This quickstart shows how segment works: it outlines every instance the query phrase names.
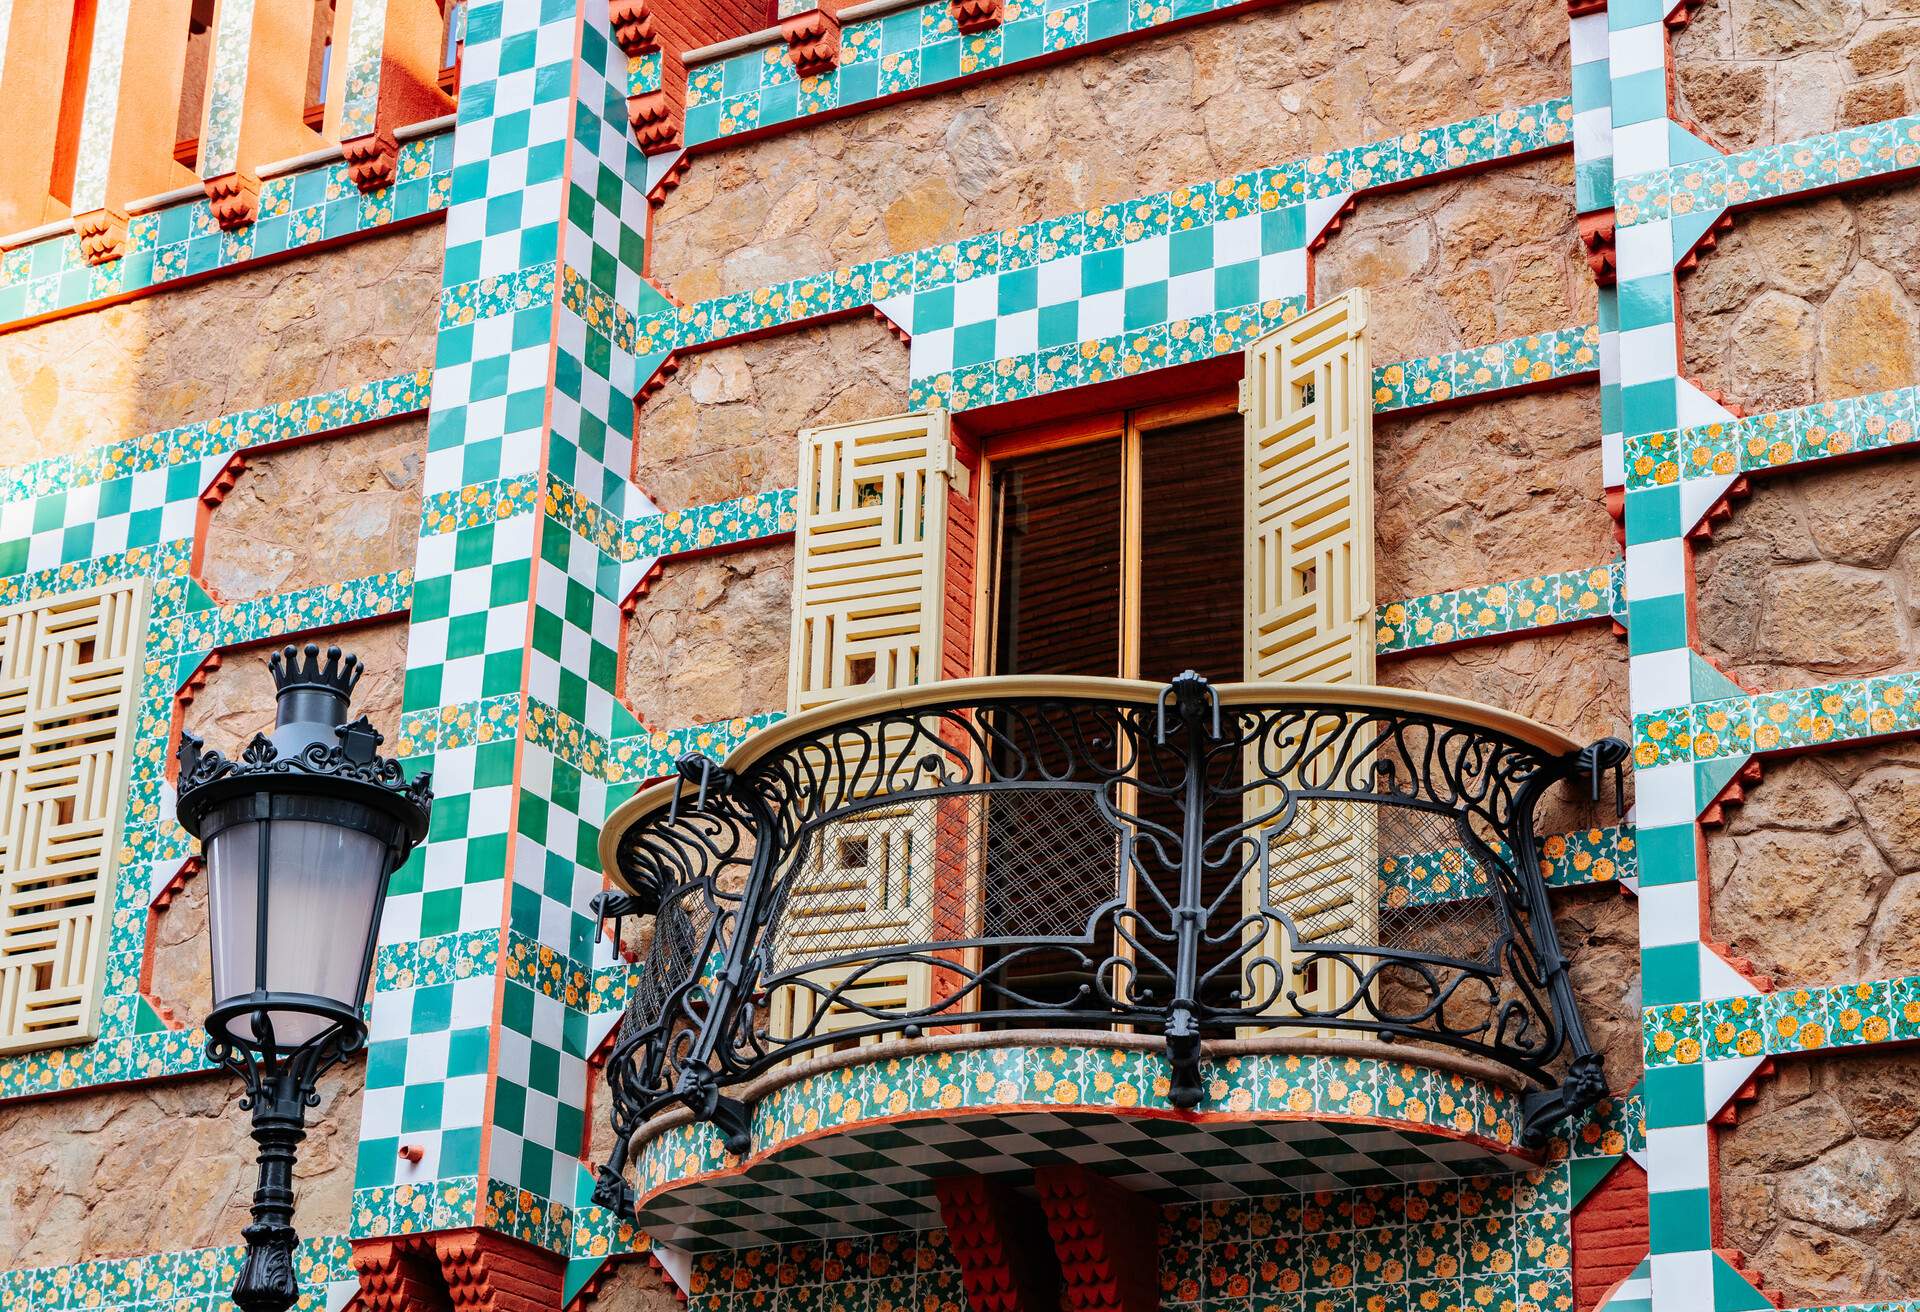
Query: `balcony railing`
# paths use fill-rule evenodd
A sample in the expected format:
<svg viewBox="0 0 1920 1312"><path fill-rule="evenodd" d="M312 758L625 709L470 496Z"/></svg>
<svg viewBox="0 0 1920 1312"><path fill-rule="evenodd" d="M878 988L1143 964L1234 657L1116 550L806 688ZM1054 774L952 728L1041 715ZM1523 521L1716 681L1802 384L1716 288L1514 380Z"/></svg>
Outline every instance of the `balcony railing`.
<svg viewBox="0 0 1920 1312"><path fill-rule="evenodd" d="M1552 785L1619 766L1627 747L1613 738L1583 748L1524 718L1448 699L1387 689L1209 684L1190 674L1164 686L1105 679L1013 678L970 680L841 702L796 716L750 739L722 766L696 754L608 820L601 856L623 891L601 897L602 914L651 916L643 969L608 1064L618 1142L596 1197L616 1208L631 1201L622 1175L632 1134L671 1105L713 1122L736 1153L750 1146L741 1086L807 1054L887 1038L1033 1028L1144 1031L1164 1036L1176 1107L1199 1102L1202 1041L1217 1037L1350 1035L1457 1049L1509 1067L1528 1083L1525 1131L1537 1141L1552 1122L1604 1093L1600 1064L1578 1016L1550 916L1532 828L1536 805ZM1458 869L1449 892L1409 895L1393 874L1426 857Z"/></svg>

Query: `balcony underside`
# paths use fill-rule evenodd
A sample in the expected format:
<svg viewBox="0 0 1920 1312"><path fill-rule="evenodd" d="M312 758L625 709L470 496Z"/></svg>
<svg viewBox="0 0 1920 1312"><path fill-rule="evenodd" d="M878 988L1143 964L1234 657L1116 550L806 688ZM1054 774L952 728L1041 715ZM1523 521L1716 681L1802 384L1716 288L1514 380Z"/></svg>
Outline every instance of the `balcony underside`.
<svg viewBox="0 0 1920 1312"><path fill-rule="evenodd" d="M933 1180L959 1174L1024 1177L1040 1166L1074 1162L1154 1201L1183 1201L1516 1172L1539 1165L1539 1155L1517 1147L1522 1104L1518 1084L1490 1064L1378 1043L1260 1039L1213 1044L1202 1064L1204 1100L1189 1113L1168 1101L1171 1067L1157 1038L1030 1032L894 1041L816 1060L768 1075L752 1091L752 1151L745 1160L728 1155L714 1126L673 1113L653 1120L634 1138L639 1225L659 1241L686 1249L724 1249L937 1225Z"/></svg>

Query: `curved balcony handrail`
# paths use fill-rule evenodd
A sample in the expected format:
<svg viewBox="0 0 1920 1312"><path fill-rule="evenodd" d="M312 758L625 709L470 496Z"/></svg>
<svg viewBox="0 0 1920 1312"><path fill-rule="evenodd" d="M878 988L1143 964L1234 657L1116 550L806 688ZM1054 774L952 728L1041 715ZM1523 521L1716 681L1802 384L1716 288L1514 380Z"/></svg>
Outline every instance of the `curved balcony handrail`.
<svg viewBox="0 0 1920 1312"><path fill-rule="evenodd" d="M1449 698L1382 688L1208 683L1186 674L1167 685L1092 678L1018 677L965 680L845 700L794 716L744 742L721 765L698 755L614 812L602 830L602 862L624 891L603 900L603 913L653 916L645 964L608 1063L618 1141L596 1196L613 1207L630 1199L622 1177L629 1137L649 1118L675 1104L717 1124L735 1152L747 1148L747 1109L731 1092L813 1051L896 1037L1043 1024L1155 1032L1166 1042L1176 1107L1196 1104L1203 1039L1288 1030L1436 1044L1499 1063L1528 1080L1528 1135L1605 1092L1599 1063L1578 1016L1550 918L1532 830L1534 807L1550 785L1619 764L1628 749L1614 738L1586 747L1521 716ZM1454 882L1442 896L1397 882L1407 864L1438 860Z"/></svg>

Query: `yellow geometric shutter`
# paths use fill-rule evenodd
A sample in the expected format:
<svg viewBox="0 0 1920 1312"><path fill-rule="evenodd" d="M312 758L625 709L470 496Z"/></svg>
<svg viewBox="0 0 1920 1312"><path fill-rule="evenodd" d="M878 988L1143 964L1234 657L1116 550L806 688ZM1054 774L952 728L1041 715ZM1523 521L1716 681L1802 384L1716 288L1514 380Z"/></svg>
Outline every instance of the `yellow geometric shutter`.
<svg viewBox="0 0 1920 1312"><path fill-rule="evenodd" d="M945 411L937 411L802 431L788 706L793 713L860 694L932 683L941 671L948 498L952 482L967 475L954 459ZM807 961L933 939L936 802L880 807L817 832L802 869L795 872L776 940L774 969L788 970ZM929 1005L932 983L931 967L912 963L863 971L845 996L885 1012ZM792 987L775 991L769 1020L772 1034L824 1033L871 1021L864 1013L832 1007L815 1021L816 994ZM809 973L822 986L838 985L845 969ZM854 780L853 793L888 786L878 771L872 780Z"/></svg>
<svg viewBox="0 0 1920 1312"><path fill-rule="evenodd" d="M789 674L789 711L796 712L859 693L921 685L938 679L942 638L945 537L950 479L966 476L955 461L944 410L802 431L796 546L796 569Z"/></svg>
<svg viewBox="0 0 1920 1312"><path fill-rule="evenodd" d="M90 1039L96 1032L104 965L102 944L112 902L111 881L123 807L133 704L143 662L144 588L137 582L125 582L0 610L0 1053Z"/></svg>
<svg viewBox="0 0 1920 1312"><path fill-rule="evenodd" d="M1349 291L1249 345L1241 397L1245 436L1245 589L1244 668L1249 681L1371 684L1374 672L1371 374L1366 341L1366 306L1361 292ZM1261 840L1244 895L1246 911L1279 910L1291 918L1304 950L1296 953L1286 931L1269 921L1259 953L1281 964L1281 991L1274 1010L1290 1010L1283 997L1291 989L1309 1010L1331 1009L1350 998L1357 982L1350 971L1323 960L1296 976L1292 968L1312 942L1371 943L1378 932L1376 808L1366 803L1304 799L1286 828ZM1250 817L1276 805L1276 790L1261 789L1246 798ZM1271 971L1255 968L1249 982L1259 997L1273 987ZM1311 764L1299 786L1321 784Z"/></svg>

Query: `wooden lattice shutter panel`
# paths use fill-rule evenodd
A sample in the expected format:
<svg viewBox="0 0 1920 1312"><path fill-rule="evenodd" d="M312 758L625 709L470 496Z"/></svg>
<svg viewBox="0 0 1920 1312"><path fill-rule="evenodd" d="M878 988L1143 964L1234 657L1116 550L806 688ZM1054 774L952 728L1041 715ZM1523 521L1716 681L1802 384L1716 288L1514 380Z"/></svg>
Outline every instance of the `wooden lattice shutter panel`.
<svg viewBox="0 0 1920 1312"><path fill-rule="evenodd" d="M104 969L103 936L112 905L112 881L121 825L134 699L142 671L146 590L137 580L0 609L0 1053L86 1040L96 1035Z"/></svg>
<svg viewBox="0 0 1920 1312"><path fill-rule="evenodd" d="M1371 373L1366 340L1366 306L1361 292L1349 291L1249 345L1241 393L1246 455L1244 668L1250 681L1371 684L1374 675ZM1293 919L1304 950L1314 942L1371 944L1378 934L1377 810L1370 804L1308 799L1284 829L1260 840L1244 897L1249 915L1263 907L1284 911ZM1333 1009L1349 999L1357 982L1350 971L1323 960L1310 966L1304 976L1291 973L1300 956L1283 928L1269 922L1258 953L1280 963L1283 986L1275 1010L1290 1010L1283 994L1290 988L1308 1010ZM1277 791L1260 788L1246 798L1249 817L1275 806ZM1248 983L1258 998L1274 987L1270 970L1254 967ZM1310 763L1300 785L1320 783Z"/></svg>
<svg viewBox="0 0 1920 1312"><path fill-rule="evenodd" d="M859 693L921 685L939 678L943 643L945 533L950 480L967 476L953 455L944 411L803 431L796 537L795 599L789 672L789 710L796 712Z"/></svg>
<svg viewBox="0 0 1920 1312"><path fill-rule="evenodd" d="M931 684L940 677L954 639L946 632L947 548L951 501L969 494L968 472L955 457L945 411L937 411L802 431L788 705L794 713L863 693ZM878 808L819 830L788 890L774 947L774 970L790 970L804 962L952 936L955 914L964 921L973 881L964 870L945 869L967 845L945 841L955 821L953 803L928 800ZM846 995L887 1011L928 1006L935 984L933 966L905 963L862 973ZM828 1033L868 1022L868 1015L835 1007L816 1017L818 996L804 988L778 988L770 1001L769 1033L782 1038L809 1031ZM822 987L839 987L848 975L845 967L808 973ZM877 770L873 779L852 780L852 795L887 786Z"/></svg>

